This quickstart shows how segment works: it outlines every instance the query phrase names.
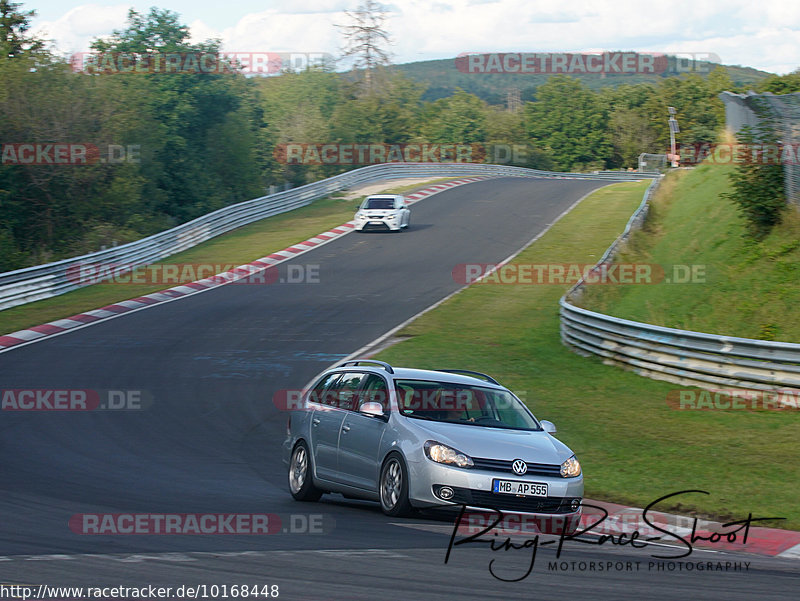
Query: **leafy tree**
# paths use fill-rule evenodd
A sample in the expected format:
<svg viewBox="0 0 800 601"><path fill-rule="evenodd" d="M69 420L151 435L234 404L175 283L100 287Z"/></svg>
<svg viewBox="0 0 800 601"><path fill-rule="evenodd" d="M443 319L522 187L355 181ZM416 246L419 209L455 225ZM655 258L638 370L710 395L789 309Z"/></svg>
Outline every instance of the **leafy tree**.
<svg viewBox="0 0 800 601"><path fill-rule="evenodd" d="M332 135L336 141L358 143L386 143L391 144L411 142L418 138L419 134L422 86L400 75L388 76L380 88L367 95L360 94L357 88L351 86L347 89L343 100L332 117Z"/></svg>
<svg viewBox="0 0 800 601"><path fill-rule="evenodd" d="M0 272L10 271L25 266L25 254L19 248L15 240L13 233L6 229L0 230Z"/></svg>
<svg viewBox="0 0 800 601"><path fill-rule="evenodd" d="M264 180L269 184L289 182L297 185L306 183L311 179L320 179L333 172L332 168L316 166L310 167L286 165L278 159L280 152L275 153L279 145L291 142L321 144L333 141L331 130L333 117L343 98L341 76L327 69L320 67L311 67L301 72L285 72L276 77L254 78L256 89L256 98L260 113L259 141L257 150Z"/></svg>
<svg viewBox="0 0 800 601"><path fill-rule="evenodd" d="M153 145L148 151L149 164L145 167L147 180L158 190L155 211L166 214L181 222L231 203L258 196L262 190L255 147L258 139L258 124L253 123L248 106L255 104L255 87L238 74L195 73L187 71L171 73L149 73L138 75L117 75L130 87L129 94L137 94L146 99L145 114L154 124L158 137L148 136ZM219 52L219 40L209 40L200 44L189 43L189 28L180 24L178 14L171 11L152 8L146 17L130 9L126 29L116 31L107 39L96 40L91 47L99 53L118 52L146 54L176 52L206 54ZM237 148L221 140L234 135L245 148Z"/></svg>
<svg viewBox="0 0 800 601"><path fill-rule="evenodd" d="M720 89L711 86L709 81L696 74L685 76L664 79L658 88L656 101L650 106L654 108L654 115L663 115L659 118L664 124L662 131L663 148L668 148L667 106L675 106L677 113L676 117L681 128L680 139L682 143L715 142L719 130L724 124L724 106L718 96ZM720 75L714 82L724 81L724 76Z"/></svg>
<svg viewBox="0 0 800 601"><path fill-rule="evenodd" d="M758 85L757 91L762 92L770 92L774 94L784 94L800 92L800 68L784 76L775 75L771 75L765 80Z"/></svg>
<svg viewBox="0 0 800 601"><path fill-rule="evenodd" d="M33 10L27 11L20 11L21 3L17 3L10 0L0 0L0 58L17 58L32 54L42 49L44 45L42 41L25 35L30 28L30 20L37 13Z"/></svg>
<svg viewBox="0 0 800 601"><path fill-rule="evenodd" d="M549 152L557 169L564 170L577 170L604 167L613 148L607 131L608 123L608 110L598 95L590 91L574 78L559 75L551 77L548 82L537 89L535 101L525 105L525 126L532 142Z"/></svg>
<svg viewBox="0 0 800 601"><path fill-rule="evenodd" d="M187 43L190 33L188 27L180 24L179 15L174 12L153 7L147 16L143 15L131 8L128 13L126 30L114 30L110 37L106 39L97 39L91 44L91 48L98 52L117 52L140 53L187 51L202 49L202 47L193 46Z"/></svg>
<svg viewBox="0 0 800 601"><path fill-rule="evenodd" d="M422 133L426 140L436 143L459 144L481 143L487 140L487 107L486 103L473 94L472 95L458 88L452 96L438 100L428 105L424 111Z"/></svg>
<svg viewBox="0 0 800 601"><path fill-rule="evenodd" d="M602 101L606 104L609 115L608 127L613 149L613 153L608 166L617 167L637 167L639 155L644 152L663 153L665 148L659 145L660 123L649 114L648 104L652 102L657 92L654 86L647 84L638 84L634 85L624 85L614 89L604 89L599 92Z"/></svg>
<svg viewBox="0 0 800 601"><path fill-rule="evenodd" d="M0 116L0 137L3 141L33 144L87 144L102 150L119 141L126 124L134 121L133 106L119 103L115 96L109 103L108 85L96 85L69 72L63 62L46 62L42 57L36 58L36 71L31 71L32 57L7 62L0 69L4 110ZM0 221L9 224L18 247L45 260L51 252L67 252L80 237L87 219L101 218L104 212L115 217L125 214L124 204L108 211L98 198L119 173L117 165L99 164L68 166L60 164L9 164L0 168ZM137 195L132 195L127 202L137 202Z"/></svg>
<svg viewBox="0 0 800 601"><path fill-rule="evenodd" d="M734 85L727 68L719 65L706 77L705 82L708 92L707 101L713 116L713 121L709 120L708 127L716 132L725 125L726 120L725 111L725 105L719 97L720 93L724 91L735 91L736 87Z"/></svg>
<svg viewBox="0 0 800 601"><path fill-rule="evenodd" d="M521 110L511 111L499 106L488 106L485 112L486 118L485 126L487 155L485 160L491 163L512 164L517 166L548 170L552 168L552 161L543 150L535 148L529 142L524 125L524 115Z"/></svg>
<svg viewBox="0 0 800 601"><path fill-rule="evenodd" d="M783 213L787 205L785 196L783 167L779 164L760 164L756 161L746 161L737 165L735 170L730 176L733 192L721 195L734 202L745 219L749 236L756 240L763 239L775 225L781 222ZM737 141L745 145L777 143L773 120L766 105L756 108L760 118L759 124L755 129L744 126L737 136Z"/></svg>

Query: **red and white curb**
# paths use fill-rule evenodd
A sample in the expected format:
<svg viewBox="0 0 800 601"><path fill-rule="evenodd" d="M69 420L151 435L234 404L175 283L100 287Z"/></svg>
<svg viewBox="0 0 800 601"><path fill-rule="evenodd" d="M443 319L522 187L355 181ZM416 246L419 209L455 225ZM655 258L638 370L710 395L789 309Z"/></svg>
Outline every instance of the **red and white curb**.
<svg viewBox="0 0 800 601"><path fill-rule="evenodd" d="M748 529L741 524L727 526L722 523L691 517L649 510L645 522L643 509L605 502L585 499L584 503L602 508L609 514L602 522L598 523L603 514L595 508L584 507L581 523L582 528L590 527L591 534L618 536L622 534L631 535L638 531L640 539L646 541L648 537L661 537L659 542L685 549L685 544L680 542L677 537L689 542L696 548L710 550L750 553L787 559L800 559L800 532L752 525ZM664 532L674 533L674 537Z"/></svg>
<svg viewBox="0 0 800 601"><path fill-rule="evenodd" d="M139 297L115 303L96 309L26 329L0 336L0 353L50 337L78 329L125 314L183 298L237 281L294 258L317 247L336 239L353 231L355 226L351 221L337 227L277 252L211 277L173 287ZM463 178L435 185L406 196L406 204L411 205L444 190L486 179L482 177Z"/></svg>

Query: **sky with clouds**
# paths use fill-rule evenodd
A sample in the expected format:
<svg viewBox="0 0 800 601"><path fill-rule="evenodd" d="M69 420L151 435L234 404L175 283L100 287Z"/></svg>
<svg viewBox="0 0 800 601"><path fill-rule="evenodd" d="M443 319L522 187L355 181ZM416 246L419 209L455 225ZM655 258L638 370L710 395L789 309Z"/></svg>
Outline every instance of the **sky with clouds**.
<svg viewBox="0 0 800 601"><path fill-rule="evenodd" d="M569 52L613 50L677 53L689 52L717 54L724 64L741 65L781 74L800 69L800 3L796 0L768 0L764 2L725 0L650 2L627 0L449 0L405 0L401 2L386 0L382 4L391 14L386 26L393 39L391 50L395 64L453 57L465 52ZM355 9L360 0L238 0L226 3L203 0L168 0L139 2L60 0L20 1L24 10L37 10L32 29L38 36L53 40L56 50L65 54L88 50L92 40L124 27L129 8L146 14L153 5L179 13L181 22L190 27L193 41L221 38L224 50L232 52L283 52L340 54L342 39L335 25L348 23L343 11Z"/></svg>

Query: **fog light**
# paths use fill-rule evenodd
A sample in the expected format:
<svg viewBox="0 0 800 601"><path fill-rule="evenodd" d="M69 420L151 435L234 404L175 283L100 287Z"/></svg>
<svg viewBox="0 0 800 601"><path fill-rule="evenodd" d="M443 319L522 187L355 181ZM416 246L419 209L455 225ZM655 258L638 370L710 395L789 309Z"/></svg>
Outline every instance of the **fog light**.
<svg viewBox="0 0 800 601"><path fill-rule="evenodd" d="M447 486L443 486L439 488L437 495L444 500L449 500L453 498L455 493L451 487Z"/></svg>
<svg viewBox="0 0 800 601"><path fill-rule="evenodd" d="M578 510L581 504L581 499L577 498L571 500L571 509L573 512Z"/></svg>

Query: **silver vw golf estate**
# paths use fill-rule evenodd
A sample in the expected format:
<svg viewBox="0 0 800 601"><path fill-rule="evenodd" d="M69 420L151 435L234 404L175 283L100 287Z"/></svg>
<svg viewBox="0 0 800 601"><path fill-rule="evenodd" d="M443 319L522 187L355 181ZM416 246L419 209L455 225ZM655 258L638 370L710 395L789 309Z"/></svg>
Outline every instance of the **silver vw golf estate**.
<svg viewBox="0 0 800 601"><path fill-rule="evenodd" d="M515 395L487 375L461 370L425 370L394 367L376 360L351 360L327 370L307 386L296 409L290 413L283 450L291 494L300 501L317 501L323 493L340 493L346 496L378 501L384 513L393 517L406 514L417 508L460 506L560 518L570 532L579 522L584 485L580 464L571 450L553 436L556 427L548 421L539 421Z"/></svg>

